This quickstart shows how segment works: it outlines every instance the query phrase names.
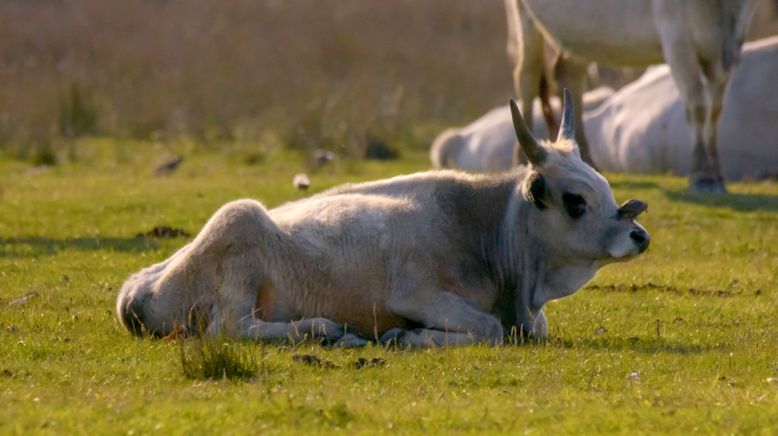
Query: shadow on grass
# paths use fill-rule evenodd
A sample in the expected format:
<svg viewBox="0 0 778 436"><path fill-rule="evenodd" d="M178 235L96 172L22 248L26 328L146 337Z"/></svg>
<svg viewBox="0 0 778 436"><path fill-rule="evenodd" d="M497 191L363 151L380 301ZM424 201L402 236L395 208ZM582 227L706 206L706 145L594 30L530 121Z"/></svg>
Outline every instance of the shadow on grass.
<svg viewBox="0 0 778 436"><path fill-rule="evenodd" d="M117 237L82 237L59 239L44 237L30 236L32 237L0 238L0 257L24 257L44 255L54 255L61 251L68 250L90 251L101 250L109 250L123 252L139 252L155 250L159 247L159 242L152 238L140 237L123 238Z"/></svg>
<svg viewBox="0 0 778 436"><path fill-rule="evenodd" d="M627 338L620 337L618 338L588 338L577 341L571 346L598 350L617 351L622 351L626 350L646 353L650 354L659 353L682 354L702 354L713 350L726 348L724 344L709 345L696 343L687 343L664 339L660 337L648 338L631 337Z"/></svg>
<svg viewBox="0 0 778 436"><path fill-rule="evenodd" d="M727 298L742 295L743 291L737 292L721 289L702 289L691 287L678 287L670 285L647 282L648 283L638 284L634 283L630 284L623 283L602 285L587 285L584 289L592 291L617 292L629 292L633 293L641 291L652 291L668 293L680 296L690 296L713 297Z"/></svg>
<svg viewBox="0 0 778 436"><path fill-rule="evenodd" d="M750 212L753 211L761 211L778 212L778 196L762 194L750 194L730 193L722 195L718 194L711 194L693 193L685 189L670 189L654 182L642 180L617 180L610 183L611 187L615 189L654 189L664 194L667 199L674 202L681 202L695 204L704 206L723 207L738 211Z"/></svg>
<svg viewBox="0 0 778 436"><path fill-rule="evenodd" d="M749 212L754 211L761 211L778 212L778 196L755 194L745 194L731 193L722 195L708 194L698 194L689 192L684 190L679 191L663 190L666 197L669 201L691 203L705 206L724 207L737 211Z"/></svg>
<svg viewBox="0 0 778 436"><path fill-rule="evenodd" d="M614 181L609 183L613 189L655 189L662 190L663 188L655 182L641 181Z"/></svg>

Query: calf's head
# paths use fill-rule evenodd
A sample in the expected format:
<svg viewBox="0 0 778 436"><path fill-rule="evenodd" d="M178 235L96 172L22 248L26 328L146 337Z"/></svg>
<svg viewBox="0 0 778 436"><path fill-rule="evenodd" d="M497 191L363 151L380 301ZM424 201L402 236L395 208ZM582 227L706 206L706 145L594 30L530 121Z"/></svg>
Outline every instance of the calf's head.
<svg viewBox="0 0 778 436"><path fill-rule="evenodd" d="M647 208L646 204L638 200L630 200L619 207L605 178L582 160L575 139L572 99L569 91L565 89L563 116L558 136L555 142L538 141L527 128L515 102L511 99L510 104L514 126L519 142L518 152L524 152L529 162L529 170L522 184L522 193L537 211L531 214L530 232L538 238L546 248L554 254L555 259L603 264L628 258L644 252L648 247L650 239L646 230L634 220Z"/></svg>

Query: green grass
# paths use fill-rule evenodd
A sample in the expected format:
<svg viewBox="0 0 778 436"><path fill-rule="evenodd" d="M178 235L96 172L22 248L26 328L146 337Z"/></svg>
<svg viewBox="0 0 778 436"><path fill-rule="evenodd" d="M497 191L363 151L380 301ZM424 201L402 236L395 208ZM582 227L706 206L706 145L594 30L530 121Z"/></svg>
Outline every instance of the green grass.
<svg viewBox="0 0 778 436"><path fill-rule="evenodd" d="M21 161L0 160L0 434L43 433L287 433L537 433L778 433L778 382L767 380L778 378L778 186L771 184L732 184L730 196L700 197L684 194L685 179L608 175L619 201L637 197L648 202L650 211L640 218L653 237L650 252L635 261L605 267L583 291L546 307L552 339L540 345L389 351L376 347L354 350L329 349L310 344L287 345L230 344L261 368L248 381L195 381L183 375L179 341L134 339L114 318L114 300L122 281L132 272L168 256L186 240L135 238L155 225L168 225L196 233L219 204L240 197L254 197L270 207L304 196L291 187L291 176L303 168L301 157L291 154L271 154L260 164L250 165L216 150L195 150L176 174L158 179L150 175L157 161L148 145L95 140L87 146L93 157L38 173ZM368 180L427 168L426 153L409 151L399 162L356 164L344 162L312 174L313 192L347 181ZM334 367L308 365L292 356L309 353L332 362ZM381 357L386 363L356 369L355 360ZM21 305L10 304L33 291L39 293Z"/></svg>

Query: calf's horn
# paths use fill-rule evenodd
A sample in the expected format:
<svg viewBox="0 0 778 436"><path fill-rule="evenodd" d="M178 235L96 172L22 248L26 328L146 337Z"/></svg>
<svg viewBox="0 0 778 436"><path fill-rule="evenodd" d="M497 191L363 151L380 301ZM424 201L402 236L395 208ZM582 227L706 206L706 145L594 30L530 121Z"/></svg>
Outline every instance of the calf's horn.
<svg viewBox="0 0 778 436"><path fill-rule="evenodd" d="M571 93L566 87L564 93L563 114L557 138L557 142L564 139L575 140L575 134L574 105Z"/></svg>
<svg viewBox="0 0 778 436"><path fill-rule="evenodd" d="M509 102L514 127L520 148L524 151L529 161L536 167L541 167L546 159L547 153L532 134L527 127L516 103L512 98Z"/></svg>

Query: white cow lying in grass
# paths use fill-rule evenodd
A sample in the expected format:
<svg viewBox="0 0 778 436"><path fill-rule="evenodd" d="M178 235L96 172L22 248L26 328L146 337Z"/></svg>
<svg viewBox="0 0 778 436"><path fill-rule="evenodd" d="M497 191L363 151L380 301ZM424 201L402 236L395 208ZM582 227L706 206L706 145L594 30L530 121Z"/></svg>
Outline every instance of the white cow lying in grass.
<svg viewBox="0 0 778 436"><path fill-rule="evenodd" d="M646 207L635 199L618 208L607 181L581 160L572 129L572 107L566 107L559 139L554 143L538 143L528 130L512 101L518 139L531 164L500 175L472 175L451 171L433 171L364 184L348 185L268 211L254 200L239 200L221 207L194 240L168 259L132 275L122 287L117 300L117 316L131 332L167 336L178 324L189 330L202 326L206 333L261 339L302 339L306 334L347 347L365 344L363 337L381 336L381 342L396 341L400 346L459 345L478 342L499 343L514 326L526 336L545 337L548 328L542 309L547 301L570 295L586 283L601 266L645 252L650 236L634 220ZM347 333L343 326L349 325L355 333Z"/></svg>
<svg viewBox="0 0 778 436"><path fill-rule="evenodd" d="M612 95L594 109L586 109L584 120L594 162L603 170L633 173L672 173L685 176L690 172L692 145L685 119L683 105L667 66L651 68L643 77ZM739 67L734 71L719 124L720 153L725 177L730 180L746 178L755 179L778 174L778 87L774 84L778 75L778 36L746 44ZM505 171L511 164L515 146L509 112L506 108L497 108L470 125L460 130L463 145L456 144L450 131L443 132L434 142L431 159L433 166L481 171ZM535 123L539 134L546 127L541 123ZM481 121L488 117L493 121L486 125Z"/></svg>
<svg viewBox="0 0 778 436"><path fill-rule="evenodd" d="M503 105L490 111L472 123L464 127L447 129L434 140L430 153L432 164L435 169L452 168L480 172L495 172L506 171L514 166L513 158L516 148L516 138L512 125L510 109ZM584 95L584 111L591 111L613 94L613 90L603 86ZM539 100L535 100L535 120L533 133L540 138L549 138L547 125L542 118ZM555 99L551 102L555 110L559 111L559 102Z"/></svg>

